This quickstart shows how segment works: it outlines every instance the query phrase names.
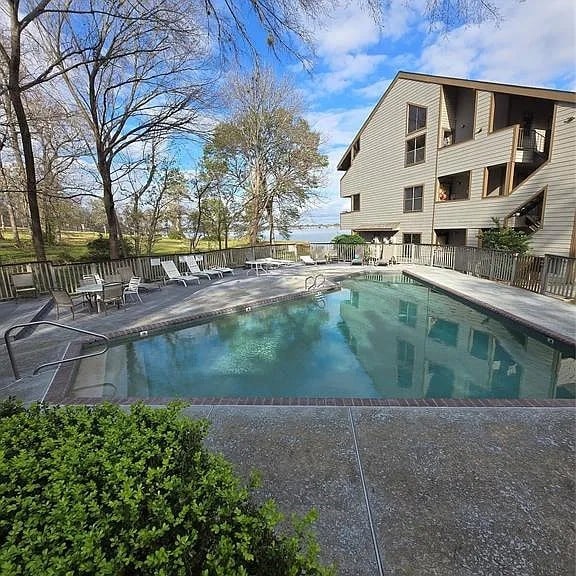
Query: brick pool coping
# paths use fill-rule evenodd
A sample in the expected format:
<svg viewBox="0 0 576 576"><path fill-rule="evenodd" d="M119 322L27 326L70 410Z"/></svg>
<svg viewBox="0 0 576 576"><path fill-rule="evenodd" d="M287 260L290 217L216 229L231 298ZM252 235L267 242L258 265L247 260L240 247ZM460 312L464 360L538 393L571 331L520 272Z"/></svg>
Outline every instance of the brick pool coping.
<svg viewBox="0 0 576 576"><path fill-rule="evenodd" d="M486 398L467 399L447 398L385 398L279 397L193 397L183 398L161 397L140 398L132 397L119 398L95 397L78 397L69 395L76 372L77 365L74 361L59 366L42 401L50 403L69 405L73 404L92 405L108 402L116 404L128 405L140 402L153 405L164 405L178 400L194 406L254 406L373 407L391 406L398 407L532 407L536 408L549 407L560 407L565 408L576 407L576 399L508 399ZM117 342L135 335L146 337L163 331L171 327L197 323L221 316L242 312L284 301L294 300L340 289L336 286L329 286L316 292L300 291L257 301L248 305L244 304L180 317L132 329L115 331L107 335L110 341ZM456 291L447 289L403 270L403 274L417 281L445 291L460 299L465 300L494 314L517 321L515 317L466 296ZM81 354L84 348L100 341L96 338L71 341L63 359L69 359ZM530 328L542 332L536 326L529 324ZM338 281L350 276L350 274L333 280Z"/></svg>

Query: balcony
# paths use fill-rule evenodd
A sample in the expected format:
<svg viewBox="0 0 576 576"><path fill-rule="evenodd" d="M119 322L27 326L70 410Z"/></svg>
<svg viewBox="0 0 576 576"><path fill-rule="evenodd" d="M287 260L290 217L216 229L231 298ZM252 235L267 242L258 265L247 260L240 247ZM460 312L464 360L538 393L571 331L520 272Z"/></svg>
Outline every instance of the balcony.
<svg viewBox="0 0 576 576"><path fill-rule="evenodd" d="M546 151L548 135L546 130L542 129L521 129L519 132L515 159L516 163L529 164L540 164L546 159L547 155Z"/></svg>
<svg viewBox="0 0 576 576"><path fill-rule="evenodd" d="M470 191L470 171L466 171L460 173L443 176L438 178L437 192L437 196L436 200L439 202L446 202L460 200L468 200Z"/></svg>

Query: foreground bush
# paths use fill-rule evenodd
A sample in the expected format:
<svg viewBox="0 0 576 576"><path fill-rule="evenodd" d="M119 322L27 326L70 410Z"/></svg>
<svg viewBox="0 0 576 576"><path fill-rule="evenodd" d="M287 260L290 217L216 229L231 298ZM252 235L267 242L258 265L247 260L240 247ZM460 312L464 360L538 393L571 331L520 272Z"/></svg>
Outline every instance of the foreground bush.
<svg viewBox="0 0 576 576"><path fill-rule="evenodd" d="M179 574L202 575L315 575L330 574L317 562L317 545L311 536L308 523L302 522L292 535L279 536L274 529L280 517L271 503L258 508L250 502L248 490L241 485L224 459L205 450L201 445L208 424L181 416L179 405L157 410L136 404L128 414L114 406L57 408L36 406L26 410L12 403L0 404L0 574L59 575L162 575Z"/></svg>

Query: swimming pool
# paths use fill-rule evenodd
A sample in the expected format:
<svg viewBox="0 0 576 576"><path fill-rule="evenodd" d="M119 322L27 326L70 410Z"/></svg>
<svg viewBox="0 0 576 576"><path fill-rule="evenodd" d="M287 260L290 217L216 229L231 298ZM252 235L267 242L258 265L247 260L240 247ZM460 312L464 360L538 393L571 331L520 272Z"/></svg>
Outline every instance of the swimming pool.
<svg viewBox="0 0 576 576"><path fill-rule="evenodd" d="M573 354L518 326L497 318L399 274L387 273L349 279L343 282L341 291L267 306L245 313L218 317L208 322L118 343L103 356L82 362L71 395L81 397L97 395L120 398L188 398L192 397L275 398L574 398Z"/></svg>

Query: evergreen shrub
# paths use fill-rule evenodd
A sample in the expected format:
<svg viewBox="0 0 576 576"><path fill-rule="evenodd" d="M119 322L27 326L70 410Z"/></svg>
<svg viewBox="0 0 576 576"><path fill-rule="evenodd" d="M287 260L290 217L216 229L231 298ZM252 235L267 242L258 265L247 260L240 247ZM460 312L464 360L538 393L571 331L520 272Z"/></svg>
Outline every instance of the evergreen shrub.
<svg viewBox="0 0 576 576"><path fill-rule="evenodd" d="M291 532L277 533L276 527L281 518L272 503L257 506L251 502L250 490L239 482L227 461L202 447L208 424L181 415L182 404L174 404L164 409L153 409L137 403L128 413L115 406L50 408L39 404L27 409L13 402L0 403L0 574L42 576L71 574L77 575L247 575L286 576L332 574L331 568L322 567L318 560L318 546L311 533L309 521L299 520Z"/></svg>

